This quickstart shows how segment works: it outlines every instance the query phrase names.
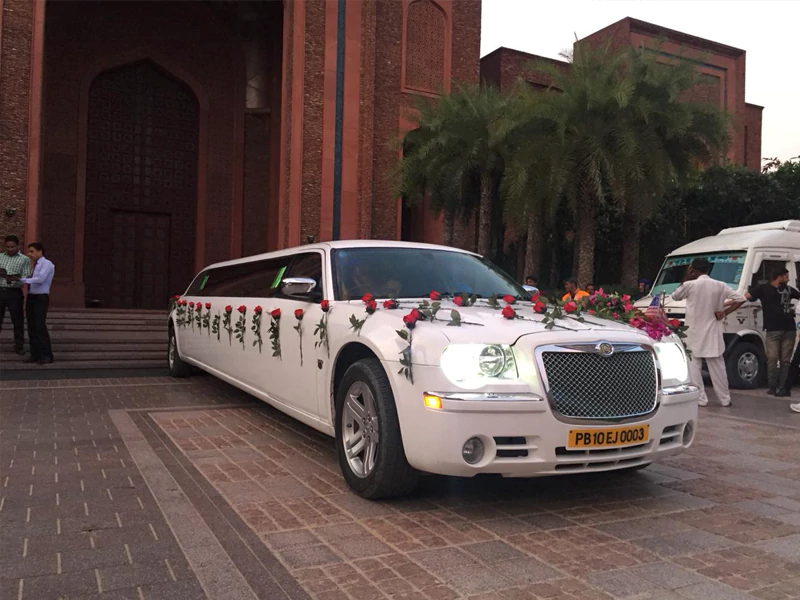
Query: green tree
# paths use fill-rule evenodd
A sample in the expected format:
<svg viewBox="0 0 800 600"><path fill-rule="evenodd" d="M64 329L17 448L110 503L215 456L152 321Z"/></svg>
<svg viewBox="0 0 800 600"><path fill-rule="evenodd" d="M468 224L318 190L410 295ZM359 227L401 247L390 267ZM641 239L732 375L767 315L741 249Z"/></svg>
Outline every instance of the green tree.
<svg viewBox="0 0 800 600"><path fill-rule="evenodd" d="M504 115L508 99L493 87L460 86L451 93L420 104L416 128L405 137L413 143L407 145L396 170L397 192L413 201L418 201L428 194L434 210L445 215L445 244L452 245L455 220L478 210L478 252L483 255L490 255L492 235L492 210L499 197L497 191L503 168L504 137L508 128ZM471 199L477 197L477 207Z"/></svg>
<svg viewBox="0 0 800 600"><path fill-rule="evenodd" d="M668 182L672 179L681 184L697 167L716 163L729 142L729 118L717 105L685 101L686 92L695 86L702 84L694 62L680 59L667 63L661 61L657 52L646 48L635 48L630 51L626 69L634 86L625 114L635 138L636 153L628 162L623 197L618 199L624 206L623 227L622 286L635 287L639 275L641 215L648 213L664 195Z"/></svg>
<svg viewBox="0 0 800 600"><path fill-rule="evenodd" d="M549 75L553 82L551 88L536 98L538 115L553 122L554 143L541 149L553 169L542 185L550 186L549 197L558 197L562 192L574 207L577 230L577 277L582 284L593 280L596 238L595 215L606 190L615 198L625 197L625 186L629 179L629 164L636 156L638 140L626 113L634 92L634 86L626 68L629 54L612 52L608 45L596 47L583 44L576 47L569 70L564 70L545 64L538 68Z"/></svg>

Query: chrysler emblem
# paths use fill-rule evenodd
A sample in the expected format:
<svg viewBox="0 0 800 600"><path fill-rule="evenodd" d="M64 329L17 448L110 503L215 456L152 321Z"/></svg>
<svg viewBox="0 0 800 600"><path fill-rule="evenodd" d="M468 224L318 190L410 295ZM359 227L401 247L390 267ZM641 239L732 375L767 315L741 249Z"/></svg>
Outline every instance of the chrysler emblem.
<svg viewBox="0 0 800 600"><path fill-rule="evenodd" d="M614 349L613 345L607 342L602 342L597 345L596 348L597 353L604 357L611 357L614 353Z"/></svg>

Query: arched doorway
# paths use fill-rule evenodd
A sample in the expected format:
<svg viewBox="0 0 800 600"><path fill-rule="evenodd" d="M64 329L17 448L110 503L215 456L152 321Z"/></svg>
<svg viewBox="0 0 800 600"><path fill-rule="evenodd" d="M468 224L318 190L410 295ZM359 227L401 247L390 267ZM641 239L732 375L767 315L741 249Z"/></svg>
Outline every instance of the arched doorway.
<svg viewBox="0 0 800 600"><path fill-rule="evenodd" d="M199 121L199 104L191 89L151 61L142 61L102 72L94 80L89 91L88 112L84 267L87 302L106 308L163 308L169 295L181 292L192 278L194 269Z"/></svg>

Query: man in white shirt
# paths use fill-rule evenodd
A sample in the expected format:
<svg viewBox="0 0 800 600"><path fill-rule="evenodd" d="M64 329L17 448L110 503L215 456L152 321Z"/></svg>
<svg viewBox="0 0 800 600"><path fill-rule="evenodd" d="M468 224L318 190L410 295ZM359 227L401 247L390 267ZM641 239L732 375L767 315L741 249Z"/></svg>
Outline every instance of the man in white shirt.
<svg viewBox="0 0 800 600"><path fill-rule="evenodd" d="M708 403L701 371L703 358L705 359L715 392L722 406L730 406L731 402L727 373L723 357L725 346L723 337L725 317L739 308L746 299L724 283L710 278L711 263L705 258L696 258L687 271L685 280L671 297L676 300L686 300L687 345L692 354L690 369L692 382L700 388L699 404L704 407Z"/></svg>
<svg viewBox="0 0 800 600"><path fill-rule="evenodd" d="M28 254L34 264L33 270L30 277L20 279L21 282L29 285L26 306L30 347L30 355L25 362L37 362L41 364L48 364L53 362L53 357L50 339L46 324L47 312L49 304L49 295L55 269L54 264L44 256L44 245L38 241L28 245Z"/></svg>

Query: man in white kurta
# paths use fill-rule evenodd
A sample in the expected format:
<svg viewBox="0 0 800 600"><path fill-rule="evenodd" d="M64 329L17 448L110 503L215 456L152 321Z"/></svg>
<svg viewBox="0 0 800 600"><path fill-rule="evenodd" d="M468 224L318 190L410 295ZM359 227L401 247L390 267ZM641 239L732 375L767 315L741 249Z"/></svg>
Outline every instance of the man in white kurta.
<svg viewBox="0 0 800 600"><path fill-rule="evenodd" d="M695 259L687 272L687 278L671 297L676 300L686 300L686 307L687 345L693 356L689 365L692 382L700 388L699 404L704 407L708 402L701 372L702 360L706 362L715 392L722 406L729 406L731 402L727 373L723 356L725 348L723 337L725 317L740 307L746 299L724 283L710 278L708 274L712 266L707 259Z"/></svg>

